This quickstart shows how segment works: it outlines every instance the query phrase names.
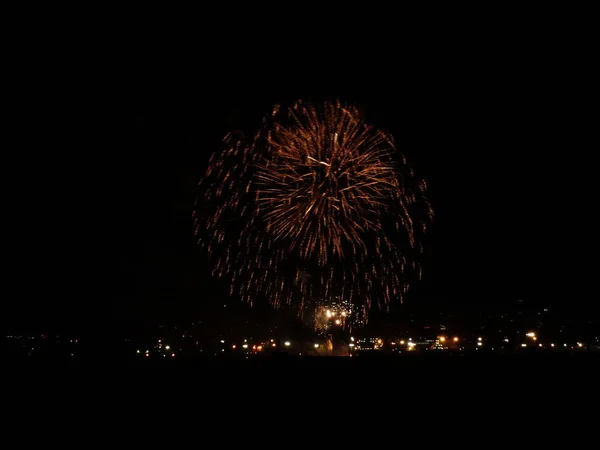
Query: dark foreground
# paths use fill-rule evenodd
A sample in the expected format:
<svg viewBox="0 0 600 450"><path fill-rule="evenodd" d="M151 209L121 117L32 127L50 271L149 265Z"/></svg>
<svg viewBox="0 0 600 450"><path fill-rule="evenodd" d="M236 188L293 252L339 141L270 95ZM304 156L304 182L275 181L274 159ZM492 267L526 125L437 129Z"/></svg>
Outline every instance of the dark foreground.
<svg viewBox="0 0 600 450"><path fill-rule="evenodd" d="M231 366L252 368L285 366L301 368L322 367L346 367L346 368L371 366L390 367L408 367L426 365L456 365L487 364L515 364L519 365L538 364L561 364L565 363L584 364L600 362L600 353L580 353L548 354L458 354L420 354L400 356L364 356L342 357L276 355L261 357L251 357L247 359L240 357L227 357L162 359L158 358L154 359L132 358L122 362L128 365L141 367L150 366L190 366L199 365L209 367Z"/></svg>
<svg viewBox="0 0 600 450"><path fill-rule="evenodd" d="M482 368L513 369L540 368L557 369L567 367L574 369L600 369L600 352L529 353L500 354L490 353L441 353L417 354L398 356L383 355L344 357L273 355L261 357L242 357L172 358L114 357L101 355L89 357L70 358L66 357L16 358L8 360L13 367L42 366L67 367L167 368L247 370L274 369L292 369L311 370L325 369L362 370L376 369L396 370L413 369L417 370L428 369L463 369Z"/></svg>
<svg viewBox="0 0 600 450"><path fill-rule="evenodd" d="M137 411L183 411L194 405L205 411L207 402L211 404L210 410L226 416L243 407L243 411L261 410L266 404L278 414L284 411L315 407L323 402L337 405L346 402L361 410L370 410L360 405L370 402L385 406L405 407L410 403L430 412L449 407L453 414L467 412L469 417L501 412L509 418L519 418L533 407L538 415L545 411L554 411L568 404L578 408L592 402L600 374L600 352L557 354L456 354L359 357L316 357L279 355L261 358L154 359L132 358L28 359L13 360L6 366L11 377L6 395L23 405L25 397L37 403L49 396L58 397L61 405L66 399L93 405L108 402L112 405L128 405L124 411L131 415L130 407Z"/></svg>

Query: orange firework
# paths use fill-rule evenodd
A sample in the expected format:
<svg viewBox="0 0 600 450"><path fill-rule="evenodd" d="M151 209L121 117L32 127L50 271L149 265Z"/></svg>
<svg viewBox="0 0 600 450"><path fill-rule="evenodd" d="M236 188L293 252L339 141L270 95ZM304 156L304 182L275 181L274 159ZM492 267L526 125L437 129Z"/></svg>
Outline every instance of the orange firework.
<svg viewBox="0 0 600 450"><path fill-rule="evenodd" d="M420 238L433 214L425 196L425 182L415 178L404 157L396 150L391 136L366 123L362 115L356 108L335 102L318 105L298 101L289 108L276 107L251 142L227 136L225 152L212 156L209 168L200 183L202 194L198 199L195 217L197 237L207 249L214 262L214 273L229 279L232 294L236 292L252 304L255 298L266 297L275 308L284 303L304 306L336 297L359 307L364 315L370 308L373 298L378 298L378 306L387 306L395 297L401 301L409 286L409 274L416 270L419 275L418 256L421 251Z"/></svg>

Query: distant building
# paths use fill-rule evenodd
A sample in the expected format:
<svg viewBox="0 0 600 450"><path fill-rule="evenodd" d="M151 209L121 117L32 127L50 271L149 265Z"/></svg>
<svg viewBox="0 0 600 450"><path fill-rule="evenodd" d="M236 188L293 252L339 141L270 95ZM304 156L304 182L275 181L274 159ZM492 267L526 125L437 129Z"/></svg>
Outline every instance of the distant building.
<svg viewBox="0 0 600 450"><path fill-rule="evenodd" d="M382 349L383 345L383 340L380 338L376 338L370 337L372 338L360 338L355 341L354 351L376 351Z"/></svg>

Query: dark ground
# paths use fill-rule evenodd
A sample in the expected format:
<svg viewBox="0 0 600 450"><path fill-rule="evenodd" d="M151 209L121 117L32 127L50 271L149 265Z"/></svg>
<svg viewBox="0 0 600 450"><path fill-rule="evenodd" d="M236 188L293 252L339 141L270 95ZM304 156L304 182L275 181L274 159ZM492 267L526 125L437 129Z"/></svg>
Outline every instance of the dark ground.
<svg viewBox="0 0 600 450"><path fill-rule="evenodd" d="M364 370L410 370L414 371L445 370L454 370L459 371L475 369L524 370L540 371L547 370L558 372L567 367L572 371L583 370L600 370L600 352L582 351L566 353L539 353L535 354L521 353L500 354L486 353L456 353L420 354L397 356L365 356L343 357L311 356L293 356L284 354L272 356L245 358L241 357L219 357L163 359L159 358L143 359L142 357L120 358L103 357L17 358L8 360L23 367L34 366L59 368L131 368L150 369L159 368L199 370L230 370L251 371L288 369L317 370L344 370L357 373Z"/></svg>
<svg viewBox="0 0 600 450"><path fill-rule="evenodd" d="M248 360L221 358L186 360L118 360L100 357L83 360L44 361L29 359L27 364L6 364L10 368L5 395L6 400L27 410L33 403L43 410L49 405L62 405L71 412L110 410L111 419L145 431L151 422L168 415L177 421L208 416L221 425L236 420L263 420L281 422L298 429L297 418L310 423L337 419L349 426L362 417L376 416L399 424L406 420L418 420L427 428L439 415L450 428L481 422L498 431L516 433L515 427L523 427L538 437L540 427L564 421L565 415L579 426L592 418L585 411L594 409L597 399L596 387L600 366L600 352L542 355L513 354L509 355L476 354L414 355L402 357L355 357L351 358L282 356ZM203 420L192 425L202 430Z"/></svg>

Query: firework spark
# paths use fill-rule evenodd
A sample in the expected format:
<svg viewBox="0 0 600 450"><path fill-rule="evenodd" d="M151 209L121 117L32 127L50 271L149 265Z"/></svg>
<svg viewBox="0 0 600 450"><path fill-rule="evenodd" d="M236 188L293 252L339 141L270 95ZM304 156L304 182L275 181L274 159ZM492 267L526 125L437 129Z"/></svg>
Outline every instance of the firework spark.
<svg viewBox="0 0 600 450"><path fill-rule="evenodd" d="M208 170L200 183L201 193L196 204L195 218L196 236L213 260L213 274L229 279L231 292L252 304L255 299L264 297L275 307L285 304L295 304L301 308L337 298L359 306L364 315L376 298L378 307L387 307L393 299L401 300L409 287L410 274L416 272L420 278L418 259L421 249L420 239L433 214L425 195L425 181L416 179L405 158L396 150L391 136L366 123L358 109L335 102L318 105L298 101L289 108L275 107L272 114L265 118L263 127L250 142L230 135L225 138L225 151L212 155Z"/></svg>

